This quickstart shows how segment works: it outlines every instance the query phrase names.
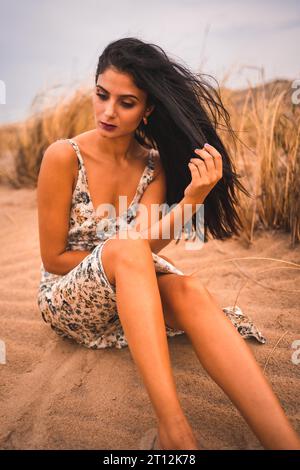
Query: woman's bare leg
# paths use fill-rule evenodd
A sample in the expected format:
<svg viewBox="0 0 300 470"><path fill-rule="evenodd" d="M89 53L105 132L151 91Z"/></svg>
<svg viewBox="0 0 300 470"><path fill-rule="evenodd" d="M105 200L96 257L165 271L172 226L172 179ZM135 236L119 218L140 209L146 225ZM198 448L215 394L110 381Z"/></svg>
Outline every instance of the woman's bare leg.
<svg viewBox="0 0 300 470"><path fill-rule="evenodd" d="M257 437L265 448L277 450L300 449L300 438L292 427L270 385L250 349L231 322L224 314L213 296L204 288L196 277L190 276L179 276L175 274L158 275L158 282L166 323L171 327L184 330L190 339L201 364L213 379L223 390L241 413Z"/></svg>
<svg viewBox="0 0 300 470"><path fill-rule="evenodd" d="M110 239L104 246L102 252L102 261L105 272L110 282L116 286L116 296L118 312L131 354L140 372L158 419L159 445L164 449L199 449L196 439L180 405L172 372L162 307L153 260L148 241L144 239L131 240Z"/></svg>

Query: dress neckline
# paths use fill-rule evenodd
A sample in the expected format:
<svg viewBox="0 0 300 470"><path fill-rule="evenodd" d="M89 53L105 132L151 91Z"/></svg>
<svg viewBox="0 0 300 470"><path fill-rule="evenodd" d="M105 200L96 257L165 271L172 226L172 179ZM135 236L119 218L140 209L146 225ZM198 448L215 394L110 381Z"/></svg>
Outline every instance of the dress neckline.
<svg viewBox="0 0 300 470"><path fill-rule="evenodd" d="M88 195L91 209L93 214L96 218L101 218L98 216L93 203L88 182L87 174L84 162L78 143L73 139L67 139L75 145L81 164L82 170L84 175L85 185L86 191ZM148 159L142 174L139 181L134 197L127 209L127 210L115 217L114 219L119 219L129 212L129 211L135 202L139 194L139 190L143 183L143 180L146 174L149 170L151 166L152 153L154 149L153 148L149 150Z"/></svg>

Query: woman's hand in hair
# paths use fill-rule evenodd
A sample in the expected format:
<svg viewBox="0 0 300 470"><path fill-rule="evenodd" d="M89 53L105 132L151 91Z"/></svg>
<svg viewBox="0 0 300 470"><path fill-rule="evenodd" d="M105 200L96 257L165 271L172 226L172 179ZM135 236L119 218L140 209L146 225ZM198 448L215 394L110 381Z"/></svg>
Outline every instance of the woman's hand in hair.
<svg viewBox="0 0 300 470"><path fill-rule="evenodd" d="M188 164L191 173L192 181L186 188L183 195L193 203L198 204L202 204L208 194L216 184L222 177L222 155L211 145L205 143L203 149L195 149L195 153L200 157L192 158Z"/></svg>

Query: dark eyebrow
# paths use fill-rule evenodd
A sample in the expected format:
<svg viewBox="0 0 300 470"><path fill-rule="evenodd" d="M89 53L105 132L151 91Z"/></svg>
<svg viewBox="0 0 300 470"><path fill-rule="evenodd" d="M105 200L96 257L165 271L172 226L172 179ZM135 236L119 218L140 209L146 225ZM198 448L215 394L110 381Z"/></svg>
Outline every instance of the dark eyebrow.
<svg viewBox="0 0 300 470"><path fill-rule="evenodd" d="M134 98L139 101L139 100L135 95L129 94L121 94L123 95L119 95L119 97L130 97ZM104 91L109 94L109 93L106 89L99 85L96 85L96 88L100 88Z"/></svg>

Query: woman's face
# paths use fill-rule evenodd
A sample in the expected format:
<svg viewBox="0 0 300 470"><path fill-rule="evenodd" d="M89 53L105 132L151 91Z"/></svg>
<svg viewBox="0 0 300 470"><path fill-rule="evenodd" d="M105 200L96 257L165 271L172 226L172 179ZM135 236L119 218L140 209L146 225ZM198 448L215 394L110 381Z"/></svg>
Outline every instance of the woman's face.
<svg viewBox="0 0 300 470"><path fill-rule="evenodd" d="M94 114L96 126L103 135L107 136L111 135L113 137L134 133L144 116L148 116L149 110L146 111L146 100L147 96L145 92L136 87L131 78L128 74L121 73L112 68L108 68L101 74L99 74L93 95L93 102ZM102 129L101 122L118 126L110 130Z"/></svg>

